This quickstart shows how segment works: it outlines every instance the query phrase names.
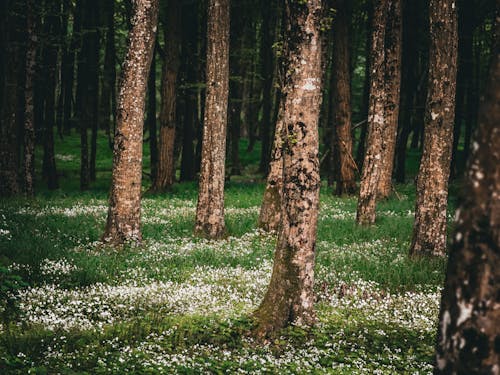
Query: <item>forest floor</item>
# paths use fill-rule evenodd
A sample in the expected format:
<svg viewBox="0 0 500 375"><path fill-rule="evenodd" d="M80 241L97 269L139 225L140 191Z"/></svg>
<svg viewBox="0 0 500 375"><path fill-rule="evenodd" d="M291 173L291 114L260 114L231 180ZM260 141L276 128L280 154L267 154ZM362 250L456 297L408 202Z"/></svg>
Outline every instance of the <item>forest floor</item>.
<svg viewBox="0 0 500 375"><path fill-rule="evenodd" d="M192 237L197 191L195 183L176 184L172 192L156 195L145 194L142 208L144 245L117 250L103 246L98 242L105 224L109 183L110 151L102 151L97 182L92 190L82 193L78 191L78 159L77 137L66 140L57 161L62 174L62 188L55 192L40 191L36 199L0 200L0 310L2 317L0 336L0 374L69 374L244 373L431 374L441 286L443 282L445 262L441 259L409 260L408 253L414 210L414 184L396 186L399 195L379 204L377 224L366 229L354 225L356 199L333 197L330 190L323 184L319 217L316 270L317 324L311 331L295 326L265 345L256 344L248 334L252 327L251 314L263 297L271 274L275 235L261 232L256 225L264 184L252 177L239 178L226 184L226 221L228 237L219 242ZM11 290L16 292L15 299L7 299Z"/></svg>

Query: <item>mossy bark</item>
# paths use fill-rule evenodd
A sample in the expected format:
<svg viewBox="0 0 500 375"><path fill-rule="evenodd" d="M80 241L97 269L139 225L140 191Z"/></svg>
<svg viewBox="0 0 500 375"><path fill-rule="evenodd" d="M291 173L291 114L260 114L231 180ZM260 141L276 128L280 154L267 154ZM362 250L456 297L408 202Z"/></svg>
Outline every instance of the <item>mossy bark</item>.
<svg viewBox="0 0 500 375"><path fill-rule="evenodd" d="M496 33L488 83L480 104L477 136L472 145L472 154L469 162L463 197L457 213L457 221L448 266L445 287L442 294L435 374L500 374L500 180L500 79L500 21L497 13L496 24Z"/></svg>
<svg viewBox="0 0 500 375"><path fill-rule="evenodd" d="M319 0L300 2L288 0L286 4L285 58L286 64L283 92L284 99L282 136L283 142L283 197L281 209L281 225L275 254L273 271L269 287L262 303L254 314L256 321L255 335L261 340L274 336L279 330L292 323L306 326L315 323L313 283L316 233L320 182L318 152L318 121L320 109L323 74L322 63L321 22L323 18L323 2Z"/></svg>

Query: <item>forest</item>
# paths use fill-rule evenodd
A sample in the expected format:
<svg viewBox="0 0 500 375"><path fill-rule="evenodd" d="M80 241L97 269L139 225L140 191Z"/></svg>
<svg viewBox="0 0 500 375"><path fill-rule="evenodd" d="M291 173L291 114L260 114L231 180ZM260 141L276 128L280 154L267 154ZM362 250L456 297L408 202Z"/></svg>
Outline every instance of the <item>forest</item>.
<svg viewBox="0 0 500 375"><path fill-rule="evenodd" d="M500 374L500 1L491 0L0 0L0 374Z"/></svg>

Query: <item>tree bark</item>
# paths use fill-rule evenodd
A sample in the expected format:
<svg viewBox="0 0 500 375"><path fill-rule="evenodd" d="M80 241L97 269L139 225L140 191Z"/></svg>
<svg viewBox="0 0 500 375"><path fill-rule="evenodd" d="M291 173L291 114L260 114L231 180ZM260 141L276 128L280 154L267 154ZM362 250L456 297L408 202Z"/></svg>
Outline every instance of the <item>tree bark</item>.
<svg viewBox="0 0 500 375"><path fill-rule="evenodd" d="M481 99L477 132L468 166L467 179L461 204L457 212L457 221L448 265L445 285L442 296L438 335L435 374L498 374L500 370L500 192L500 133L498 124L500 123L500 24L497 12L495 42L493 47L489 78L484 95Z"/></svg>
<svg viewBox="0 0 500 375"><path fill-rule="evenodd" d="M180 61L179 52L179 19L180 15L178 1L174 0L170 0L168 4L168 18L165 30L165 58L162 70L161 99L159 144L159 154L157 175L152 187L153 190L158 192L170 189L175 180L175 159L174 154L175 148L176 126L176 111L177 79Z"/></svg>
<svg viewBox="0 0 500 375"><path fill-rule="evenodd" d="M158 0L135 0L134 8L127 52L123 66L118 100L117 123L114 145L112 179L107 222L103 237L103 241L118 245L128 242L140 242L142 238L140 226L140 213L142 166L142 152L145 98L149 73L153 52L157 27L158 9Z"/></svg>
<svg viewBox="0 0 500 375"><path fill-rule="evenodd" d="M195 233L210 238L221 238L225 234L224 211L224 189L227 115L228 103L229 59L229 52L230 4L229 0L209 0L208 4L207 29L207 64L206 75L207 89L204 115L202 153L198 200L196 214Z"/></svg>
<svg viewBox="0 0 500 375"><path fill-rule="evenodd" d="M148 86L147 119L147 126L149 133L150 161L151 179L153 183L157 178L158 164L158 146L157 137L156 114L156 66L155 53L154 51L149 74Z"/></svg>
<svg viewBox="0 0 500 375"><path fill-rule="evenodd" d="M345 194L350 195L355 193L356 189L355 173L356 167L352 152L353 146L351 127L351 102L350 69L349 30L349 23L351 11L349 1L341 0L337 0L335 5L337 11L333 26L333 57L332 70L334 87L331 95L333 95L333 118L335 134L332 141L335 145L332 151L332 154L337 165L335 174L336 180L336 185L335 194L340 196Z"/></svg>
<svg viewBox="0 0 500 375"><path fill-rule="evenodd" d="M35 148L34 110L34 80L36 69L36 54L38 38L36 32L36 17L34 13L34 0L27 0L26 17L27 29L26 65L24 92L25 96L24 127L24 150L23 169L24 191L27 196L34 197L34 188L35 170L34 166Z"/></svg>
<svg viewBox="0 0 500 375"><path fill-rule="evenodd" d="M261 340L276 335L277 331L293 322L306 326L315 323L313 283L316 233L320 182L318 152L318 124L320 108L323 73L322 62L321 22L324 18L322 1L318 0L303 2L288 0L286 4L287 19L285 47L287 63L284 88L283 125L282 133L283 145L283 187L282 224L275 253L273 272L268 290L261 305L254 314L256 321L255 335Z"/></svg>
<svg viewBox="0 0 500 375"><path fill-rule="evenodd" d="M374 8L372 39L370 58L370 91L368 121L368 133L367 146L363 165L356 220L358 224L366 225L375 223L376 213L376 202L380 177L382 166L383 129L386 123L384 108L386 102L384 69L385 53L384 45L385 37L385 29L387 14L388 0L376 0Z"/></svg>
<svg viewBox="0 0 500 375"><path fill-rule="evenodd" d="M417 193L414 228L410 254L414 256L429 255L444 256L446 252L447 205L453 129L457 66L457 13L454 0L430 0L430 33L431 39L429 81L426 111L424 148L417 180Z"/></svg>
<svg viewBox="0 0 500 375"><path fill-rule="evenodd" d="M400 98L401 76L401 61L402 17L401 0L389 0L388 8L386 32L385 45L385 84L386 102L384 108L385 124L382 131L382 163L378 188L378 198L387 198L391 194L392 188L392 175L393 171L399 115Z"/></svg>

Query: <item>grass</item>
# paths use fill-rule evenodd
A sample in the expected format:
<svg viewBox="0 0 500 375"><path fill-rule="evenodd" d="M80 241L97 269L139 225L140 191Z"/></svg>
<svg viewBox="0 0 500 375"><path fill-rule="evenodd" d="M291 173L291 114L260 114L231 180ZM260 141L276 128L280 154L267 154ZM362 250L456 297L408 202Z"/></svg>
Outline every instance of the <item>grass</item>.
<svg viewBox="0 0 500 375"><path fill-rule="evenodd" d="M157 195L146 194L143 199L143 246L117 250L100 246L98 242L104 227L112 156L104 136L98 147L98 181L86 193L78 190L78 137L68 137L56 145L62 188L51 192L44 190L42 181L37 180L38 195L33 201L20 198L0 201L0 283L16 296L0 306L3 311L0 338L0 372L7 374L43 373L81 374L232 373L388 373L431 373L440 290L444 277L444 259L410 260L407 256L413 220L414 184L396 186L400 198L392 197L378 206L378 224L367 229L354 225L356 198L335 198L326 186L322 187L317 246L316 285L318 324L310 331L294 325L268 345L258 345L247 335L252 326L251 314L263 297L270 277L275 237L257 230L256 223L264 186L252 173L257 163L258 149L243 157L246 175L231 179L226 186L226 224L230 237L220 243L192 237L197 190L196 183L178 183L171 192ZM415 175L418 155L409 154L409 173Z"/></svg>

